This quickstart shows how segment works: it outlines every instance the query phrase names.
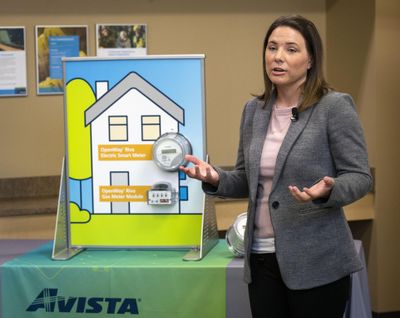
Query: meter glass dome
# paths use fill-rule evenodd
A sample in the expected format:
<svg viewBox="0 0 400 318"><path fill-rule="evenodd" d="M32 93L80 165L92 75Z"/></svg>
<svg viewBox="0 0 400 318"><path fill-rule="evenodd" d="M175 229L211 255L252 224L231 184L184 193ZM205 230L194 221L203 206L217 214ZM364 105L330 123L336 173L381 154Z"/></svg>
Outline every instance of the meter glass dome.
<svg viewBox="0 0 400 318"><path fill-rule="evenodd" d="M166 133L162 135L157 139L153 145L153 159L157 165L162 169L168 171L177 171L179 166L188 164L184 159L187 154L192 154L192 148L190 143L182 134L173 132L175 133Z"/></svg>

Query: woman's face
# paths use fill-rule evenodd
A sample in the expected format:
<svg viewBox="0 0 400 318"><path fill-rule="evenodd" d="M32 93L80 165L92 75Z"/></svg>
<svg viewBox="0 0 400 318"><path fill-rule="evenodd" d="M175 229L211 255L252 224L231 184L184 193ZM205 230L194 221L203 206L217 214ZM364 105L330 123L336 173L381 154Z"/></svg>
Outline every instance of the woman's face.
<svg viewBox="0 0 400 318"><path fill-rule="evenodd" d="M306 80L308 70L311 66L311 62L309 54L307 50L305 40L299 31L286 26L282 26L276 28L270 35L265 52L266 70L268 76L272 83L276 85L277 88L299 88Z"/></svg>

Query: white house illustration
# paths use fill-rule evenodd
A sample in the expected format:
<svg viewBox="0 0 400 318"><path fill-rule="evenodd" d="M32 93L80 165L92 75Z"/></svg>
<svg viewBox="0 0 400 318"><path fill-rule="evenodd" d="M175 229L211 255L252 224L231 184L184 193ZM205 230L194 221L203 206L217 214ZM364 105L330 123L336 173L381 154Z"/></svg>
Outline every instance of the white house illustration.
<svg viewBox="0 0 400 318"><path fill-rule="evenodd" d="M85 125L91 125L91 149L93 200L93 213L101 214L172 214L181 213L181 201L187 200L188 192L187 180L181 173L163 171L152 161L152 145L159 136L167 132L179 132L179 124L184 125L184 109L178 105L137 73L132 72L108 91L108 82L96 82L96 89L97 101L85 111ZM155 184L161 182L167 182L179 193L177 203L170 205L160 206L147 204L147 191Z"/></svg>

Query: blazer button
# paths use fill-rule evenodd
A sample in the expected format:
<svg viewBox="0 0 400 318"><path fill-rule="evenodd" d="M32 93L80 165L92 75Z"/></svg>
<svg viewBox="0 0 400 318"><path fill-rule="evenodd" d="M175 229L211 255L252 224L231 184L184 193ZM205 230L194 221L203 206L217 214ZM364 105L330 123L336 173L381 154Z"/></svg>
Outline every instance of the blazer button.
<svg viewBox="0 0 400 318"><path fill-rule="evenodd" d="M274 201L272 204L272 206L274 209L278 209L279 205L279 202L278 201Z"/></svg>

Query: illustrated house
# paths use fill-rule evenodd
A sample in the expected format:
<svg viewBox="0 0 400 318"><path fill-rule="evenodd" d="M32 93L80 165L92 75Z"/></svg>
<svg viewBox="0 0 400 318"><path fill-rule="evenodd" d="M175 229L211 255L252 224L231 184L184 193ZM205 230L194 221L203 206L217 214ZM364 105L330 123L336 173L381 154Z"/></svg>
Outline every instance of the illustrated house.
<svg viewBox="0 0 400 318"><path fill-rule="evenodd" d="M180 180L179 172L166 172L157 167L151 156L151 146L160 135L167 132L179 132L179 124L184 125L184 109L178 105L137 73L132 72L108 91L108 82L96 82L96 89L97 101L85 111L85 125L91 127L91 149L92 171L93 201L93 213L114 214L163 214L180 213L180 200L173 205L161 206L148 205L146 199L138 200L116 199L104 200L103 194L108 189L130 187L142 191L161 181L170 183L173 189L178 192L182 189L186 189L185 180Z"/></svg>

